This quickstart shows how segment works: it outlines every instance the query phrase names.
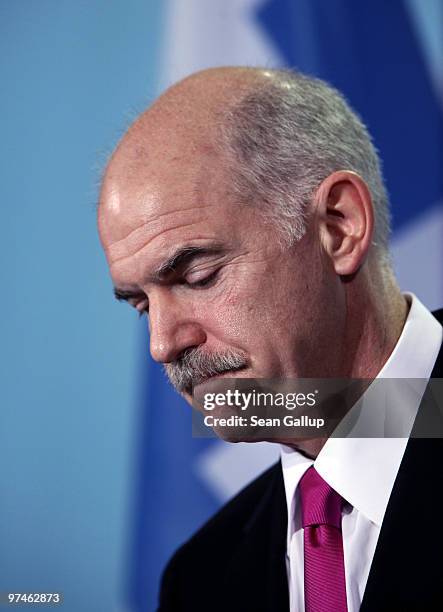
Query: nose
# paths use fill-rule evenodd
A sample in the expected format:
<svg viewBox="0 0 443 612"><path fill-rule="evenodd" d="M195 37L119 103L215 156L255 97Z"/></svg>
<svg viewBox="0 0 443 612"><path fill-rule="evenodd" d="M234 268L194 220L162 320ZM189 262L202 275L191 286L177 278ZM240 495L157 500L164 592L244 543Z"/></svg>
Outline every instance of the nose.
<svg viewBox="0 0 443 612"><path fill-rule="evenodd" d="M202 326L170 296L157 297L156 299L150 298L149 316L150 326L150 350L152 358L156 361L162 363L169 363L174 361L187 349L199 346L206 341L206 334Z"/></svg>

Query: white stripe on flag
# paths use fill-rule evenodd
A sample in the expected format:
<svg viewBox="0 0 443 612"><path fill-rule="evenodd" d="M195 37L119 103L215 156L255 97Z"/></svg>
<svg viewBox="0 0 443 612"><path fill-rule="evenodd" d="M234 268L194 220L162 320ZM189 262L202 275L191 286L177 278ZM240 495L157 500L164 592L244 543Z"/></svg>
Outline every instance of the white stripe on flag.
<svg viewBox="0 0 443 612"><path fill-rule="evenodd" d="M254 11L263 4L263 0L169 0L164 38L166 45L162 55L160 84L162 90L171 84L195 71L209 67L225 65L248 65L255 66L262 65L269 67L283 65L283 60L254 17Z"/></svg>

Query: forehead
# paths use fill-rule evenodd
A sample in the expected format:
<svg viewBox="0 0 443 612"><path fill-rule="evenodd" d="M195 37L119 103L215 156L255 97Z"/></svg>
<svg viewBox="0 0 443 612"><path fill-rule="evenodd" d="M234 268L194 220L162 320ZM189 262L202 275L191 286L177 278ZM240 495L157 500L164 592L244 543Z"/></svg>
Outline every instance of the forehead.
<svg viewBox="0 0 443 612"><path fill-rule="evenodd" d="M185 160L178 156L168 158L161 156L161 160L156 164L149 163L114 167L107 172L100 196L100 207L99 211L100 229L106 246L122 239L139 226L174 211L179 212L187 208L189 201L199 201L201 205L205 181L209 183L213 180L211 169Z"/></svg>
<svg viewBox="0 0 443 612"><path fill-rule="evenodd" d="M145 268L147 256L155 266L173 249L184 244L196 244L200 241L219 239L223 228L226 233L232 223L234 202L229 190L228 174L219 155L208 147L197 147L193 145L180 149L173 147L164 147L157 155L136 163L132 160L118 160L118 164L111 164L103 185L99 215L100 235L113 275L127 275L124 269L125 261L134 269L137 261L143 258Z"/></svg>

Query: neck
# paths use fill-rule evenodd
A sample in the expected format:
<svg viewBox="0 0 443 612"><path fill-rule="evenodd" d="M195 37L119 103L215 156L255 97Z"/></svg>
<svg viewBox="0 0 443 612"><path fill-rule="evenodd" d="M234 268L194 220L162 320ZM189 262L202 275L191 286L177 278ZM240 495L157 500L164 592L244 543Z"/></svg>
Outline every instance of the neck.
<svg viewBox="0 0 443 612"><path fill-rule="evenodd" d="M391 270L378 270L374 273L369 267L360 282L365 287L351 287L347 301L348 307L348 320L355 322L347 325L347 336L345 343L347 358L342 371L345 377L357 379L374 379L378 374L390 356L397 343L403 329L408 314L409 306L405 298L401 293ZM372 278L378 279L375 283Z"/></svg>
<svg viewBox="0 0 443 612"><path fill-rule="evenodd" d="M372 271L369 267L357 284L349 283L346 300L347 314L346 330L343 345L343 360L340 369L337 373L337 378L364 379L372 380L376 377L390 356L398 341L405 323L409 309L409 305L397 286L393 273L389 270L377 271L372 275ZM316 458L326 442L327 438L299 441L296 445L290 444L293 448L312 458ZM371 278L377 278L376 287Z"/></svg>

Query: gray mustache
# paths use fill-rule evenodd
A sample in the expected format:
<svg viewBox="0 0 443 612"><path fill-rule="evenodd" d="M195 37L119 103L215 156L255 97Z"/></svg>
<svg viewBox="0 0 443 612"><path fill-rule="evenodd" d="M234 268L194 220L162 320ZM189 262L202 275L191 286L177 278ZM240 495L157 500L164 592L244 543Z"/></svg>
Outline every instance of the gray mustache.
<svg viewBox="0 0 443 612"><path fill-rule="evenodd" d="M177 391L192 393L193 386L199 384L212 376L232 370L237 370L246 366L247 362L244 356L240 353L230 350L220 353L206 354L200 349L188 349L177 361L163 365L165 372L169 380Z"/></svg>

